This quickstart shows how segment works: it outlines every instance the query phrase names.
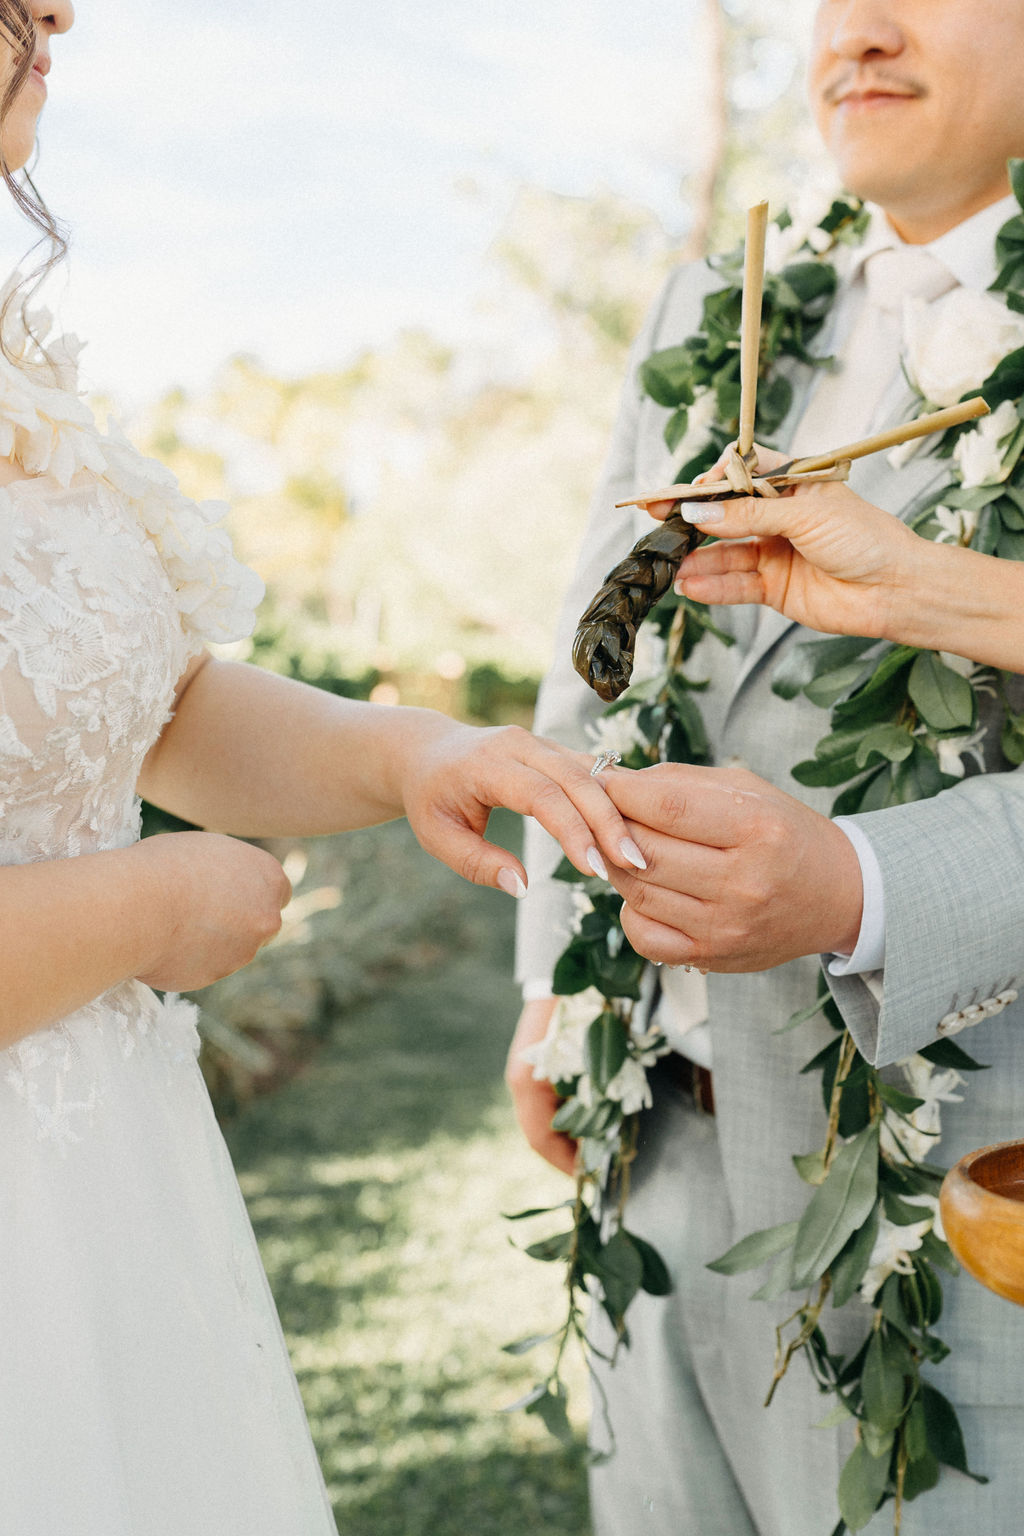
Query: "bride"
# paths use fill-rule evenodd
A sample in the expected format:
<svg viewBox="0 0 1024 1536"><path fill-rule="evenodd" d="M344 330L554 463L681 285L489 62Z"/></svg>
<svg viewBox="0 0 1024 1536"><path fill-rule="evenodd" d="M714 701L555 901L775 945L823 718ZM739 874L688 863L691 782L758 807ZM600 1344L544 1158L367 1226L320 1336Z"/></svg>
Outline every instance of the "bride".
<svg viewBox="0 0 1024 1536"><path fill-rule="evenodd" d="M330 832L406 815L424 846L468 878L522 895L521 863L483 839L489 808L501 803L540 819L582 871L629 857L628 830L579 756L518 731L474 731L430 711L362 705L210 656L203 644L247 634L262 584L235 561L213 505L189 503L170 474L97 426L76 390L74 341L48 338L49 316L26 313L17 283L4 292L0 398L0 1532L21 1536L327 1536L336 1530L277 1318L236 1181L197 1066L196 1010L174 994L204 986L244 964L277 930L290 887L275 860L237 837ZM31 153L50 68L50 40L73 25L71 0L0 0L0 171L21 210L52 236L55 228L20 169ZM139 840L138 793L207 830Z"/></svg>

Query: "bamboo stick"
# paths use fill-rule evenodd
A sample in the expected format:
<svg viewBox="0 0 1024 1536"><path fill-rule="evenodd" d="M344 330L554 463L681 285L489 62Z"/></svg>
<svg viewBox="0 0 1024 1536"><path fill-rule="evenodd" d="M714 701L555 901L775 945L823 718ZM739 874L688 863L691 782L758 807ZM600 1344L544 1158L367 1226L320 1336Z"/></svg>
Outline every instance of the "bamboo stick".
<svg viewBox="0 0 1024 1536"><path fill-rule="evenodd" d="M741 327L741 394L737 451L744 458L753 450L759 361L766 236L768 217L768 202L764 201L748 209Z"/></svg>
<svg viewBox="0 0 1024 1536"><path fill-rule="evenodd" d="M823 454L788 462L759 479L789 481L795 476L803 476L830 469L842 462L864 457L981 417L989 413L989 408L982 397L978 396L949 408L923 416ZM702 496L709 500L733 493L725 480L702 485L678 484L615 504L619 508L635 505L645 508L653 502L698 499ZM758 481L754 480L755 494Z"/></svg>
<svg viewBox="0 0 1024 1536"><path fill-rule="evenodd" d="M787 465L787 474L799 474L827 468L843 460L858 459L899 445L910 440L946 430L952 427L988 414L990 409L982 397L978 397L846 445L827 454L803 458Z"/></svg>

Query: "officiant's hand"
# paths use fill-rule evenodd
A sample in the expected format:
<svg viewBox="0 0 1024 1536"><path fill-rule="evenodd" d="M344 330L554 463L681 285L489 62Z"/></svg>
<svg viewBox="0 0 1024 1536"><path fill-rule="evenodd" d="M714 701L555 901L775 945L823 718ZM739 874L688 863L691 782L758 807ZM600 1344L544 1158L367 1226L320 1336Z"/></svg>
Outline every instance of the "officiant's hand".
<svg viewBox="0 0 1024 1536"><path fill-rule="evenodd" d="M631 944L649 959L674 965L688 964L720 972L745 972L771 968L798 956L828 952L853 953L861 923L862 885L859 862L850 840L831 821L750 772L665 763L639 771L611 769L599 775L610 797L626 817L649 867L644 871L611 870L612 882L625 899L622 923Z"/></svg>
<svg viewBox="0 0 1024 1536"><path fill-rule="evenodd" d="M920 585L935 556L935 546L917 536L896 518L866 501L841 482L821 482L794 489L777 498L743 497L709 504L683 503L682 515L719 541L747 540L741 544L721 542L697 549L680 564L675 585L678 593L707 604L757 603L770 606L790 619L822 632L898 638L921 606ZM758 469L767 473L786 462L782 455L758 447ZM722 460L695 483L707 483L723 478ZM651 514L662 521L673 504L664 502L651 505Z"/></svg>

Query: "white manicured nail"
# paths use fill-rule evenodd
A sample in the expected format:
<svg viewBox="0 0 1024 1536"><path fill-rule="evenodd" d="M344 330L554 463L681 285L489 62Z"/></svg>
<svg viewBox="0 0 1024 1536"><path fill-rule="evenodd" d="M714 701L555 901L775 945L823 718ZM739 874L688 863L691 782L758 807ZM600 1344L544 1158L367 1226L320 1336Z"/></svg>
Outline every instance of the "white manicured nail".
<svg viewBox="0 0 1024 1536"><path fill-rule="evenodd" d="M587 851L586 859L589 866L595 875L601 879L607 881L608 879L608 874L606 866L597 848L592 846Z"/></svg>
<svg viewBox="0 0 1024 1536"><path fill-rule="evenodd" d="M632 839L626 838L621 841L619 846L622 854L626 861L634 867L641 870L647 870L647 863L640 849Z"/></svg>
<svg viewBox="0 0 1024 1536"><path fill-rule="evenodd" d="M709 525L719 523L725 519L726 513L723 507L714 503L694 503L688 504L683 502L680 507L680 514L683 520L692 524Z"/></svg>
<svg viewBox="0 0 1024 1536"><path fill-rule="evenodd" d="M505 892L516 899L522 899L527 893L527 889L523 881L516 871L505 867L498 873L497 882L498 886Z"/></svg>

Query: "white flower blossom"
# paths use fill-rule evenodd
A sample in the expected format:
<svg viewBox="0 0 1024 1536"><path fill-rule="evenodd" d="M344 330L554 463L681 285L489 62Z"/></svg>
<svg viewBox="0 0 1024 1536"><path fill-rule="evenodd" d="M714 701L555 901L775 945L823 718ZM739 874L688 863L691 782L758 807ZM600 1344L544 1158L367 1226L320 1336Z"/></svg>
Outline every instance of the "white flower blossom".
<svg viewBox="0 0 1024 1536"><path fill-rule="evenodd" d="M934 508L932 515L942 531L935 535L934 543L967 543L973 535L977 525L979 513L972 509L955 509L940 505Z"/></svg>
<svg viewBox="0 0 1024 1536"><path fill-rule="evenodd" d="M953 1091L966 1081L956 1070L937 1068L923 1056L915 1055L899 1063L907 1076L907 1093L924 1101L906 1117L886 1107L881 1132L881 1149L898 1162L929 1160L941 1137L941 1105L948 1102L957 1103L962 1101L962 1095Z"/></svg>
<svg viewBox="0 0 1024 1536"><path fill-rule="evenodd" d="M559 997L545 1037L522 1051L523 1058L534 1065L533 1079L555 1082L570 1082L584 1074L586 1041L589 1027L604 1006L602 997L596 989L591 988L570 997Z"/></svg>
<svg viewBox="0 0 1024 1536"><path fill-rule="evenodd" d="M783 231L773 220L768 227L766 237L765 259L767 271L778 272L796 258L804 244L809 244L816 254L822 254L831 245L831 237L818 227L829 211L836 195L835 191L815 187L803 191L788 208L790 226Z"/></svg>
<svg viewBox="0 0 1024 1536"><path fill-rule="evenodd" d="M624 1114L633 1114L651 1106L652 1097L644 1065L632 1057L627 1057L619 1071L608 1083L605 1092L605 1097L619 1102Z"/></svg>
<svg viewBox="0 0 1024 1536"><path fill-rule="evenodd" d="M931 303L915 298L904 300L903 323L904 356L909 374L924 399L937 406L952 406L967 393L979 387L1008 353L1024 345L1024 317L1008 309L1003 299L965 287L957 287Z"/></svg>
<svg viewBox="0 0 1024 1536"><path fill-rule="evenodd" d="M980 771L985 767L982 749L986 734L985 727L980 727L974 734L933 739L932 744L937 755L941 773L958 778L965 777L964 757L972 757Z"/></svg>
<svg viewBox="0 0 1024 1536"><path fill-rule="evenodd" d="M953 457L959 469L961 482L965 489L1002 483L1008 476L1012 466L1004 464L1002 450L1019 425L1017 409L1011 401L1004 401L989 415L980 419L975 427L960 436L955 446Z"/></svg>
<svg viewBox="0 0 1024 1536"><path fill-rule="evenodd" d="M638 630L634 656L634 664L631 682L633 686L662 677L666 670L667 660L667 642L651 624L645 624Z"/></svg>
<svg viewBox="0 0 1024 1536"><path fill-rule="evenodd" d="M637 723L640 706L634 708L619 710L588 725L587 732L592 748L597 753L615 751L625 757L638 748L645 749L649 743L640 731Z"/></svg>
<svg viewBox="0 0 1024 1536"><path fill-rule="evenodd" d="M933 1221L931 1216L919 1222L903 1225L895 1224L881 1214L879 1221L879 1228L867 1270L860 1286L860 1296L868 1304L873 1303L882 1284L892 1273L909 1274L913 1267L910 1254L920 1248L924 1236L932 1229Z"/></svg>
<svg viewBox="0 0 1024 1536"><path fill-rule="evenodd" d="M677 461L684 464L700 452L706 445L711 431L718 419L717 395L715 389L706 389L696 395L694 402L688 407L687 429L677 449Z"/></svg>
<svg viewBox="0 0 1024 1536"><path fill-rule="evenodd" d="M580 885L573 885L570 889L571 906L570 925L570 931L574 936L581 931L583 919L594 909L592 903L585 890Z"/></svg>

